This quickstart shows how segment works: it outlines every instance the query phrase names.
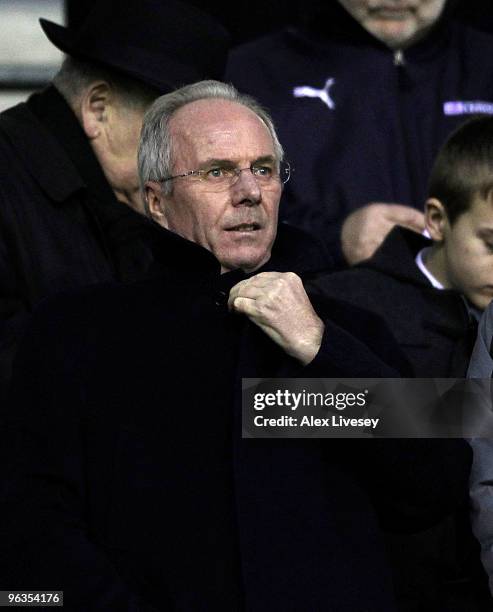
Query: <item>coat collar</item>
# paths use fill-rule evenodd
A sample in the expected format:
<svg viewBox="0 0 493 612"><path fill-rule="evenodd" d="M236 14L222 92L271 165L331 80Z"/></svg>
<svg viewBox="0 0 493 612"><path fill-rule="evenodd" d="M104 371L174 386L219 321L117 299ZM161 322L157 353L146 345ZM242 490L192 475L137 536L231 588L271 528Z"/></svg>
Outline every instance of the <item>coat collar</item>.
<svg viewBox="0 0 493 612"><path fill-rule="evenodd" d="M355 267L367 268L371 268L397 279L423 287L427 287L431 286L429 281L420 271L415 262L415 258L418 252L423 249L432 245L431 240L417 233L399 226L396 226L389 234L373 257L363 262Z"/></svg>
<svg viewBox="0 0 493 612"><path fill-rule="evenodd" d="M25 166L49 198L60 205L66 203L73 195L81 190L88 190L95 199L114 200L114 195L76 117L66 102L52 85L43 91L32 95L26 103L22 103L4 112L0 117L0 129L4 132ZM45 163L49 157L49 164Z"/></svg>
<svg viewBox="0 0 493 612"><path fill-rule="evenodd" d="M315 238L303 231L289 225L280 223L270 260L261 268L250 274L237 270L221 274L219 262L212 253L203 247L163 228L158 228L155 247L156 261L150 274L155 277L165 275L184 279L187 283L191 276L208 283L212 281L215 287L226 292L239 281L261 272L270 271L286 272L291 271L303 277L325 270L329 272L332 268L332 261L324 248Z"/></svg>
<svg viewBox="0 0 493 612"><path fill-rule="evenodd" d="M431 245L433 241L413 231L397 226L390 233L373 257L354 268L374 269L392 278L416 287L425 293L432 308L428 312L428 320L423 323L424 330L432 329L448 336L461 338L469 323L474 326L476 318L473 314L472 309L462 294L453 289L443 289L439 290L433 287L430 282L421 272L415 262L415 257L420 250ZM420 327L416 332L416 340L421 332Z"/></svg>

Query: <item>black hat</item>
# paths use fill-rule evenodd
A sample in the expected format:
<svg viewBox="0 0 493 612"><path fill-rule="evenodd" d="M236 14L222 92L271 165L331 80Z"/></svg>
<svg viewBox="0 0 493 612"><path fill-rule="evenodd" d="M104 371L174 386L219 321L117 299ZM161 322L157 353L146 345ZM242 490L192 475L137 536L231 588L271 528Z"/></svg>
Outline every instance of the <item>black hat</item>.
<svg viewBox="0 0 493 612"><path fill-rule="evenodd" d="M117 70L159 90L162 94L180 86L204 79L222 79L230 41L228 32L211 17L195 7L173 0L98 0L77 31L59 25L45 19L40 19L40 24L50 41L58 48L67 54L80 59L94 61Z"/></svg>

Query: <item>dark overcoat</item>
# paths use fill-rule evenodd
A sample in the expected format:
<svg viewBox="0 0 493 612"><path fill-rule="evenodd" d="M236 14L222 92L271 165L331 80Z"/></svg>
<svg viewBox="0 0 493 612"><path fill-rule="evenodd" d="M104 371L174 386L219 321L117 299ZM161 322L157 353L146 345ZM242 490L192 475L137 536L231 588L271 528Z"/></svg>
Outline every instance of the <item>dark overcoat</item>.
<svg viewBox="0 0 493 612"><path fill-rule="evenodd" d="M14 376L13 405L7 430L12 460L2 506L0 582L12 588L57 588L65 591L65 609L73 611L275 611L386 612L394 609L374 508L381 505L383 515L407 527L432 521L455 506L465 487L470 463L469 448L460 440L352 440L341 441L241 439L238 389L242 376L364 376L396 376L396 372L344 328L327 320L321 351L310 365L301 369L246 318L229 312L226 303L230 287L246 275L240 272L220 273L218 261L202 248L169 233L170 255L175 263L161 278L134 284L100 288L44 308L36 317L21 350ZM279 240L266 270L306 272L309 248L296 247L292 234L282 245ZM363 325L373 333L379 325Z"/></svg>
<svg viewBox="0 0 493 612"><path fill-rule="evenodd" d="M65 101L52 86L0 115L0 388L9 378L12 358L26 318L40 299L60 292L114 279L123 280L141 278L154 258L152 245L159 234L159 227L117 200L75 116Z"/></svg>

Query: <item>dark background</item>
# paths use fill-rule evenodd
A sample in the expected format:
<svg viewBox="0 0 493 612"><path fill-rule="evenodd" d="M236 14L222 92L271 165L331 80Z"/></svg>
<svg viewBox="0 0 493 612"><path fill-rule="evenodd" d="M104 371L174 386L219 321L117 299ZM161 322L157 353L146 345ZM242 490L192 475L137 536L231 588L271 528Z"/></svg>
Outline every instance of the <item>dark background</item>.
<svg viewBox="0 0 493 612"><path fill-rule="evenodd" d="M284 25L300 23L306 15L313 11L320 3L335 2L337 0L297 0L289 2L278 0L263 0L259 2L252 0L237 0L233 3L229 3L219 0L215 2L208 0L187 0L188 3L199 7L217 18L231 32L234 44L255 38L269 32L280 28ZM458 12L466 19L474 23L479 27L493 32L493 0L449 0L457 5ZM88 10L98 0L66 0L67 12L67 22L69 26L75 26L81 21Z"/></svg>

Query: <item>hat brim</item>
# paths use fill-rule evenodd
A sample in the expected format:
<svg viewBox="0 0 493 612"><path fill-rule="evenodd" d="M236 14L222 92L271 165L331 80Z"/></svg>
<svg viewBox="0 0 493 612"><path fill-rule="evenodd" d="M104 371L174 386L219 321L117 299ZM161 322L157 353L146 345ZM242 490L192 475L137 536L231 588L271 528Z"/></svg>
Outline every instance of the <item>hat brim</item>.
<svg viewBox="0 0 493 612"><path fill-rule="evenodd" d="M47 38L59 49L65 53L69 54L73 54L73 40L74 34L70 29L43 18L39 18L39 22Z"/></svg>
<svg viewBox="0 0 493 612"><path fill-rule="evenodd" d="M41 18L40 23L43 30L50 41L59 49L65 53L76 58L95 62L139 81L155 89L160 93L167 93L187 82L200 81L203 77L192 65L185 65L171 57L161 57L157 66L156 58L142 49L134 48L130 45L123 49L113 49L112 54L104 54L93 47L86 49L82 48L74 42L75 35L70 29L45 19ZM136 70L133 66L137 57L140 69ZM158 73L162 77L157 77Z"/></svg>

